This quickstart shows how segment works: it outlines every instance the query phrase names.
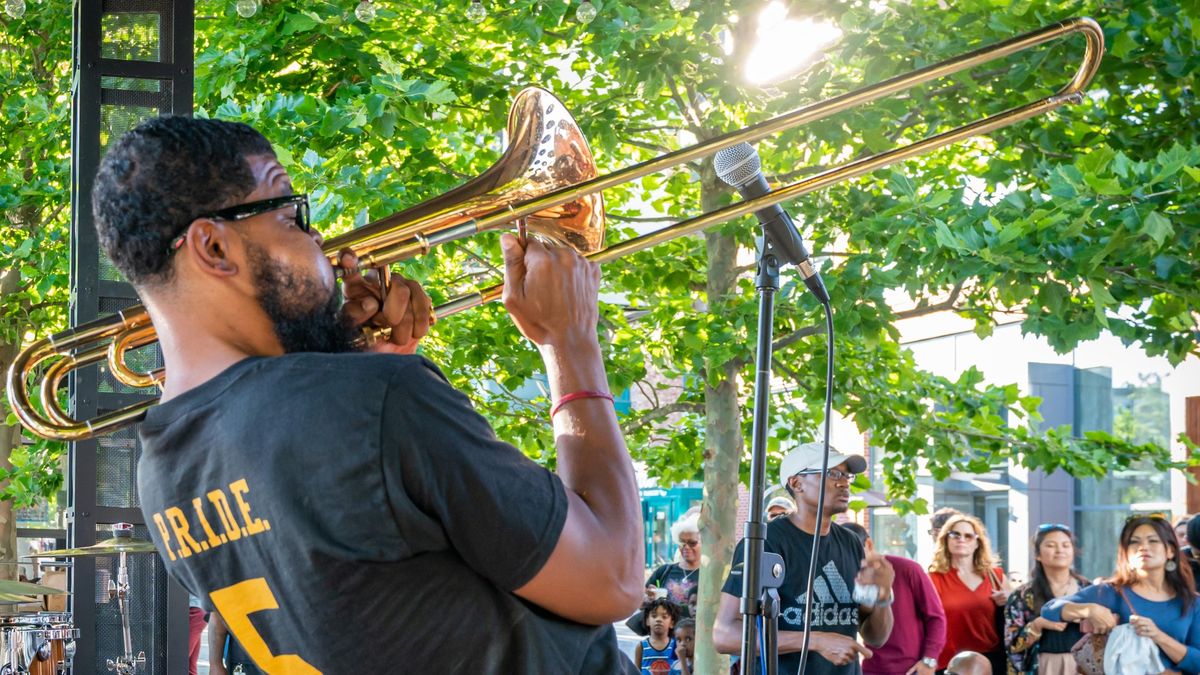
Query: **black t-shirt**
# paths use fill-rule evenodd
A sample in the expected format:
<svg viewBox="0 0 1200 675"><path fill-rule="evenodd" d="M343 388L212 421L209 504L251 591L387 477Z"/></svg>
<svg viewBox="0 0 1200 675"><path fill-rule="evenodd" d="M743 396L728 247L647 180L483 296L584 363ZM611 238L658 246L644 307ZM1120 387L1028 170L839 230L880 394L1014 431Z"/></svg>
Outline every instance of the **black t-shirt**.
<svg viewBox="0 0 1200 675"><path fill-rule="evenodd" d="M852 534L834 523L821 542L816 576L814 582L815 594L812 605L812 631L837 633L857 639L860 621L858 604L853 601L854 582L865 554L862 543ZM796 527L789 518L783 517L768 522L765 550L782 555L786 567L784 583L779 589L780 601L779 631L802 631L804 627L804 609L807 589L805 585L814 537ZM806 673L813 675L854 675L862 672L858 661L844 666L836 666L814 651L810 651ZM743 542L739 541L735 549L732 567L722 592L738 597L742 595L742 574ZM780 675L792 675L798 671L800 659L800 652L780 654L778 661Z"/></svg>
<svg viewBox="0 0 1200 675"><path fill-rule="evenodd" d="M169 573L209 608L216 607L230 630L263 671L296 673L616 673L637 671L618 648L612 626L588 626L565 620L512 594L543 568L565 524L567 502L560 478L494 437L489 425L429 362L420 357L370 354L296 354L243 360L202 385L150 410L140 430L143 446L137 479L142 508Z"/></svg>

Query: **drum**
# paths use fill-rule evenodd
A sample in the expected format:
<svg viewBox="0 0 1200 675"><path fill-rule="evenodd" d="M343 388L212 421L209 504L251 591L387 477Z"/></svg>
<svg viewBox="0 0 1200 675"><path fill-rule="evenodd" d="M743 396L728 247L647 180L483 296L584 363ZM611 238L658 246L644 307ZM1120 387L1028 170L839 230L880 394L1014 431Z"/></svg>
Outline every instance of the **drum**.
<svg viewBox="0 0 1200 675"><path fill-rule="evenodd" d="M40 612L0 616L0 675L60 675L69 671L74 656L75 640L79 635L79 630L74 628L69 614Z"/></svg>

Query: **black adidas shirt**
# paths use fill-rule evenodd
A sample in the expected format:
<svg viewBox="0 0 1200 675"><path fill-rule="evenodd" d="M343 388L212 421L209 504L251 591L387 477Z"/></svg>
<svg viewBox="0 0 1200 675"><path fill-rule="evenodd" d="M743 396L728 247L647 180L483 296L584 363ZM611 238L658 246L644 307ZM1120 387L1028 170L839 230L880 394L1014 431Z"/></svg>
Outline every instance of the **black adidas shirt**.
<svg viewBox="0 0 1200 675"><path fill-rule="evenodd" d="M854 535L834 523L828 535L822 538L818 555L817 573L814 582L815 595L812 606L812 631L836 633L857 638L860 624L859 605L852 600L855 579L866 554L861 543ZM814 537L796 527L788 517L780 517L768 523L765 550L782 556L786 566L785 581L779 589L780 601L779 631L802 631L804 627L805 584ZM815 651L811 651L805 673L813 675L854 675L862 672L858 661L844 666L835 666ZM734 551L733 564L722 591L739 598L742 593L743 542L739 541ZM800 652L779 655L779 675L793 675L799 668Z"/></svg>
<svg viewBox="0 0 1200 675"><path fill-rule="evenodd" d="M420 357L370 354L298 354L243 360L211 380L150 411L140 430L143 447L137 478L142 508L169 573L209 608L215 607L239 642L265 672L311 675L315 673L617 673L637 671L618 648L612 626L586 626L563 619L512 595L544 566L564 526L568 501L559 478L494 436L489 425L428 361Z"/></svg>

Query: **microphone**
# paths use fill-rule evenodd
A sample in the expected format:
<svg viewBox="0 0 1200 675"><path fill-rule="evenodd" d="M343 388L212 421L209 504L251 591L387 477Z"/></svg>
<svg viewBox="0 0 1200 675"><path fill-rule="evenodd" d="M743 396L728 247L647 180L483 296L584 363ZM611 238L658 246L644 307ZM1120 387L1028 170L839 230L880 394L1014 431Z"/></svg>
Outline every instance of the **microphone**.
<svg viewBox="0 0 1200 675"><path fill-rule="evenodd" d="M828 303L830 298L819 273L810 262L810 256L791 217L779 204L756 210L755 215L764 229L767 241L775 248L777 254L784 262L796 265L805 284L822 303ZM714 155L714 167L719 178L735 189L747 200L765 195L772 191L761 170L761 161L755 149L747 143L743 142L719 151Z"/></svg>

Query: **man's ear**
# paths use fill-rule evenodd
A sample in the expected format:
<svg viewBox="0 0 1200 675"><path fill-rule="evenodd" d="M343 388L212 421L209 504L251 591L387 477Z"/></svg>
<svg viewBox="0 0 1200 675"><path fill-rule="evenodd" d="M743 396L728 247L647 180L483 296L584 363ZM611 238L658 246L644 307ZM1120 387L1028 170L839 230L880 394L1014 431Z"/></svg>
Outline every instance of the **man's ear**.
<svg viewBox="0 0 1200 675"><path fill-rule="evenodd" d="M802 483L798 476L794 475L788 478L789 485L795 493L799 493L803 492ZM793 479L796 481L793 483Z"/></svg>
<svg viewBox="0 0 1200 675"><path fill-rule="evenodd" d="M206 218L201 218L192 222L188 229L183 246L187 248L192 259L199 269L208 274L219 276L232 276L238 273L238 264L230 257L232 231L226 223Z"/></svg>

